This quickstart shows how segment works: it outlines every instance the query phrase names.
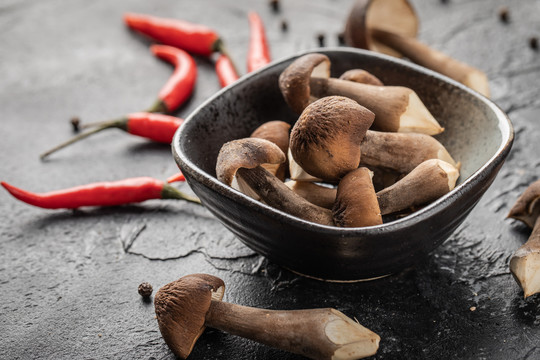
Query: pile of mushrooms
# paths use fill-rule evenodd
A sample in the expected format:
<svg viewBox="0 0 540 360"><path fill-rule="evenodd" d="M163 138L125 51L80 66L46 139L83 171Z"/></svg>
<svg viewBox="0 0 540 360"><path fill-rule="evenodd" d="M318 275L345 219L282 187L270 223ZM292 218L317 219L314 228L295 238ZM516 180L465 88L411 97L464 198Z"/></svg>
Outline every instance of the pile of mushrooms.
<svg viewBox="0 0 540 360"><path fill-rule="evenodd" d="M453 189L459 176L459 166L442 144L433 137L444 130L412 89L400 86L385 86L374 76L359 68L348 71L338 79L330 78L330 60L323 54L313 53L298 58L285 69L279 78L279 86L286 102L300 116L290 131L287 123L278 120L265 123L248 138L234 140L224 144L219 153L216 166L216 174L219 180L268 205L302 219L324 225L344 227L359 227L383 224L383 215L403 214L434 201ZM288 164L289 175L285 175L283 164Z"/></svg>

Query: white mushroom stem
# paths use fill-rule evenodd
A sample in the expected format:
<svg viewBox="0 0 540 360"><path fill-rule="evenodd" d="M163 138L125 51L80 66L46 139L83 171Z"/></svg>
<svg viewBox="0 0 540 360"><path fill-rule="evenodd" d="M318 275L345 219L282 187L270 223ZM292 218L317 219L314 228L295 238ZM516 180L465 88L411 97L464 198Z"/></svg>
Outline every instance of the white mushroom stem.
<svg viewBox="0 0 540 360"><path fill-rule="evenodd" d="M427 67L462 83L486 96L489 96L489 88L487 76L480 70L450 57L443 53L433 49L413 38L400 35L396 33L374 28L370 30L372 37L377 41L397 51L417 64Z"/></svg>
<svg viewBox="0 0 540 360"><path fill-rule="evenodd" d="M252 169L241 168L237 170L237 176L247 183L250 188L259 195L262 200L268 205L292 215L306 220L325 225L333 225L332 213L330 210L314 205L289 189L286 185L262 167L259 166Z"/></svg>
<svg viewBox="0 0 540 360"><path fill-rule="evenodd" d="M414 132L432 135L439 134L444 130L412 89L400 86L378 86L331 78L319 78L311 77L310 82L311 94L319 98L332 95L344 96L352 99L375 113L375 119L373 126L382 131L401 132Z"/></svg>
<svg viewBox="0 0 540 360"><path fill-rule="evenodd" d="M523 290L525 298L534 294L540 292L540 221L536 220L533 230L527 242L518 249L513 255L510 260L510 270L515 279Z"/></svg>
<svg viewBox="0 0 540 360"><path fill-rule="evenodd" d="M212 300L204 325L268 345L314 359L344 359L358 359L373 355L377 352L380 338L377 334L355 322L337 310L328 308L320 309L283 311L259 309Z"/></svg>
<svg viewBox="0 0 540 360"><path fill-rule="evenodd" d="M290 179L298 181L306 181L310 182L317 181L322 181L322 179L317 178L307 173L294 159L291 152L290 147L287 154L289 167Z"/></svg>
<svg viewBox="0 0 540 360"><path fill-rule="evenodd" d="M361 144L361 165L391 169L404 174L408 173L424 161L430 159L440 159L459 169L459 165L454 160L442 144L434 138L428 135L411 133L391 133L374 131L368 130Z"/></svg>
<svg viewBox="0 0 540 360"><path fill-rule="evenodd" d="M302 197L312 203L318 206L329 209L333 207L336 197L337 189L332 187L323 186L316 184L312 182L302 181L297 181L292 180L285 182L285 185Z"/></svg>
<svg viewBox="0 0 540 360"><path fill-rule="evenodd" d="M455 186L456 181L459 176L459 171L452 165L439 159L431 159L422 163L407 175L393 185L376 193L382 215L384 215L400 211L415 206L426 204L435 200L452 190Z"/></svg>

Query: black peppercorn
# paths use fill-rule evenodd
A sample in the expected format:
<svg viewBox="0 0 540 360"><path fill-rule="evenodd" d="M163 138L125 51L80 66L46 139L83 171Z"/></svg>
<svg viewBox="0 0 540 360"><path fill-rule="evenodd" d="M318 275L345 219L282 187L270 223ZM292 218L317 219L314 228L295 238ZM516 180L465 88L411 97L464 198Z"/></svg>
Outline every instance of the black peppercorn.
<svg viewBox="0 0 540 360"><path fill-rule="evenodd" d="M147 282L144 282L140 284L138 288L138 292L142 297L146 298L150 297L153 291L152 285L151 284Z"/></svg>
<svg viewBox="0 0 540 360"><path fill-rule="evenodd" d="M288 23L285 19L281 21L281 30L284 32L288 31Z"/></svg>
<svg viewBox="0 0 540 360"><path fill-rule="evenodd" d="M345 45L345 36L343 32L339 32L337 36L338 40L338 44L341 46Z"/></svg>
<svg viewBox="0 0 540 360"><path fill-rule="evenodd" d="M71 118L70 122L73 128L73 132L77 133L78 132L80 131L80 119L78 117L75 117Z"/></svg>
<svg viewBox="0 0 540 360"><path fill-rule="evenodd" d="M317 35L317 39L320 47L324 47L325 43L325 38L324 33L323 35L322 33Z"/></svg>
<svg viewBox="0 0 540 360"><path fill-rule="evenodd" d="M533 36L529 38L529 45L531 49L536 50L538 49L538 38Z"/></svg>
<svg viewBox="0 0 540 360"><path fill-rule="evenodd" d="M279 1L277 0L270 0L270 4L272 8L272 9L274 12L278 12L279 10Z"/></svg>
<svg viewBox="0 0 540 360"><path fill-rule="evenodd" d="M502 22L507 23L509 22L509 9L506 7L501 7L499 10L499 18Z"/></svg>

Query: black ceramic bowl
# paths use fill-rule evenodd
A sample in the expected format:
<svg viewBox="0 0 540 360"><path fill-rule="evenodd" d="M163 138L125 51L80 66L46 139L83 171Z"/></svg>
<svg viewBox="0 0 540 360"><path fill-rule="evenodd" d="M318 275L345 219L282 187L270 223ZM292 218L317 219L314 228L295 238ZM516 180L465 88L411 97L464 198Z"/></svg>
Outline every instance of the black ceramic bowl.
<svg viewBox="0 0 540 360"><path fill-rule="evenodd" d="M175 135L172 146L175 159L192 189L200 198L203 204L231 231L248 246L272 261L301 274L326 280L354 280L375 278L397 272L413 264L440 245L463 221L493 181L510 150L513 140L513 128L507 116L488 99L450 79L408 62L367 51L344 48L316 50L330 57L332 76L338 76L347 69L362 68L376 74L386 85L403 85L414 89L446 131L438 137L457 161L462 163L461 176L455 189L428 206L406 217L386 224L363 228L342 228L319 225L302 220L265 205L225 185L216 179L215 169L217 154L224 142L249 136L254 129L264 122L279 119L293 124L298 117L286 106L278 87L278 75L299 55L279 61L245 77L219 92L194 111Z"/></svg>

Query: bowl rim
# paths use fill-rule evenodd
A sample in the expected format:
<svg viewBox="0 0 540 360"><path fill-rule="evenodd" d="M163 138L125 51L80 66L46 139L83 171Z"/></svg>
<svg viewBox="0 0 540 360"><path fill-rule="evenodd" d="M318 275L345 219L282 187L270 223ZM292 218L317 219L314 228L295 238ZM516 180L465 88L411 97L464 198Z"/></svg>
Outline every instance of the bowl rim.
<svg viewBox="0 0 540 360"><path fill-rule="evenodd" d="M328 234L332 236L338 235L353 236L378 234L382 231L396 231L405 227L414 226L445 208L446 203L457 201L456 197L458 193L468 191L490 167L496 167L504 161L511 148L514 138L514 131L511 121L501 108L488 98L474 90L448 77L409 61L363 49L336 47L327 47L306 50L293 55L278 59L255 71L245 75L233 83L221 89L202 103L187 116L183 124L176 132L173 138L172 145L173 156L179 167L187 167L192 171L187 175L188 184L190 174L208 187L232 200L252 208L260 209L268 215L297 226ZM317 52L322 53L341 53L355 54L375 58L387 63L394 63L411 69L422 74L445 82L467 93L486 105L495 115L498 121L498 128L501 134L501 142L495 153L479 168L447 194L409 215L380 225L347 228L317 224L297 217L267 205L250 197L235 189L226 185L213 176L203 170L189 159L183 152L180 145L183 132L191 123L199 112L223 94L261 74L304 55Z"/></svg>

